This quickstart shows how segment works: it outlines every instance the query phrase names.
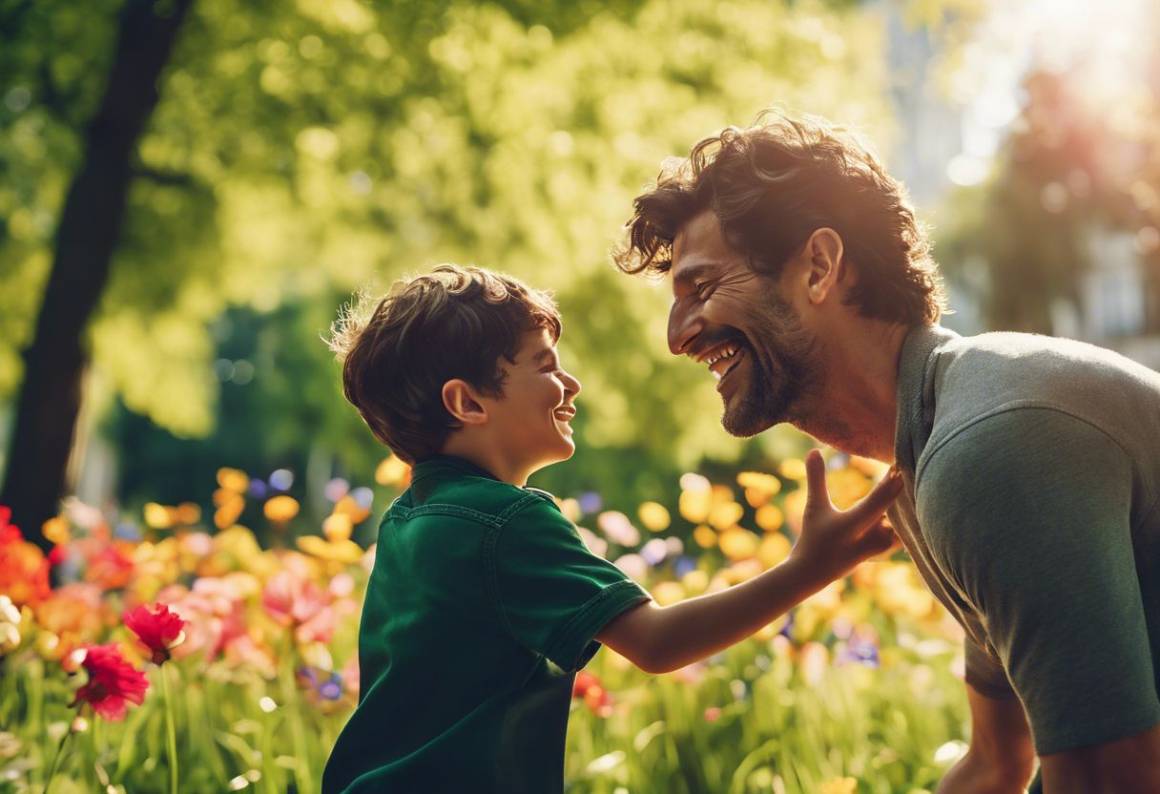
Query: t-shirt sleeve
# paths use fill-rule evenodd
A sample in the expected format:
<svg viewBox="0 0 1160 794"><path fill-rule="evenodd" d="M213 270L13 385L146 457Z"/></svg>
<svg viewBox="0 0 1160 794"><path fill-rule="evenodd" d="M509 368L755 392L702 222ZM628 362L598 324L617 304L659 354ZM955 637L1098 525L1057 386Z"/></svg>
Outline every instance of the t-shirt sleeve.
<svg viewBox="0 0 1160 794"><path fill-rule="evenodd" d="M996 660L986 651L968 637L964 640L965 663L965 681L978 692L988 698L999 700L1014 698L1016 694L1001 663Z"/></svg>
<svg viewBox="0 0 1160 794"><path fill-rule="evenodd" d="M495 596L501 621L518 642L569 672L580 669L600 647L593 639L608 622L632 606L649 600L649 595L616 566L589 551L570 522L552 502L537 496L508 520L497 533L493 561Z"/></svg>
<svg viewBox="0 0 1160 794"><path fill-rule="evenodd" d="M970 426L935 451L919 473L918 513L934 552L983 619L988 636L1028 714L1037 752L1044 755L1111 741L1144 731L1160 722L1160 715L1143 603L1136 570L1131 532L1132 470L1130 458L1116 442L1096 427L1062 412L1044 408L1019 408L994 415Z"/></svg>

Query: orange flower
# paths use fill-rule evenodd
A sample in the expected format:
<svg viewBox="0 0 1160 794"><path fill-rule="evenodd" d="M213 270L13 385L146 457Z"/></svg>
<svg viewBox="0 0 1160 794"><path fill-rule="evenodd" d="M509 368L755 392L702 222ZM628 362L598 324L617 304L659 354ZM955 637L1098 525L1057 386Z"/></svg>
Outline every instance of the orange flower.
<svg viewBox="0 0 1160 794"><path fill-rule="evenodd" d="M78 690L72 705L91 704L98 715L110 720L118 721L124 718L128 702L140 705L149 686L148 680L144 674L128 664L115 644L89 646L78 651L75 659L88 673L88 682Z"/></svg>
<svg viewBox="0 0 1160 794"><path fill-rule="evenodd" d="M11 512L9 508L0 505L0 592L4 592L16 605L35 604L50 595L49 575L50 564L39 547L24 540L20 530L9 522Z"/></svg>

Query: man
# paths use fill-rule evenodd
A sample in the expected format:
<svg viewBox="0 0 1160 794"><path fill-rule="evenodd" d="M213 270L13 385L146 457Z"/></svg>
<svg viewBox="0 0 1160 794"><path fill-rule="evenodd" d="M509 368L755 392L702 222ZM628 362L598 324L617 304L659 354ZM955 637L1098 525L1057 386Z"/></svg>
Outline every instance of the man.
<svg viewBox="0 0 1160 794"><path fill-rule="evenodd" d="M752 436L783 420L841 450L890 463L902 471L904 491L891 510L892 523L930 588L966 629L966 680L973 726L969 751L942 781L940 792L1023 792L1038 758L1045 792L1160 792L1160 375L1109 351L1076 342L1002 332L965 338L937 326L945 301L927 239L898 184L854 138L821 122L766 113L753 128L730 128L696 145L689 159L661 174L655 186L637 198L627 241L614 255L623 272L668 273L673 292L668 334L671 351L709 366L724 404L723 425L732 435Z"/></svg>

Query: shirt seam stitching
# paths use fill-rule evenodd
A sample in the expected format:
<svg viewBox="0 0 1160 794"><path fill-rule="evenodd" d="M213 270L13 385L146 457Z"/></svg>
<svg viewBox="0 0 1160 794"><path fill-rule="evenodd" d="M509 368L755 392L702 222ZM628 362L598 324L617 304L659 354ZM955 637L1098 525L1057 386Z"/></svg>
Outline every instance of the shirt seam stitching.
<svg viewBox="0 0 1160 794"><path fill-rule="evenodd" d="M499 589L497 560L498 556L497 550L501 534L516 514L531 503L549 500L531 491L504 510L501 514L502 520L495 523L484 538L483 551L485 570L485 577L490 593L492 603L501 625L513 641L522 646L523 644L519 639L504 609Z"/></svg>
<svg viewBox="0 0 1160 794"><path fill-rule="evenodd" d="M574 628L578 624L606 601L619 594L621 590L635 589L643 599L645 595L634 581L629 579L624 579L610 584L606 586L586 603L581 608L572 618L555 632L547 646L554 652L561 650L562 640L567 639L569 634Z"/></svg>

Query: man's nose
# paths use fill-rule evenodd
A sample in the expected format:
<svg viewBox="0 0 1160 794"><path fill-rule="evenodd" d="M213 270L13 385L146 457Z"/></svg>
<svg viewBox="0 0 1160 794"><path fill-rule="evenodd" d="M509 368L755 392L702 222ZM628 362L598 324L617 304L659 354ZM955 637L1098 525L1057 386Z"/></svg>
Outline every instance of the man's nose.
<svg viewBox="0 0 1160 794"><path fill-rule="evenodd" d="M687 352L687 348L700 332L703 325L698 313L682 306L679 301L673 304L670 310L668 329L668 341L670 350L673 355L681 355Z"/></svg>

